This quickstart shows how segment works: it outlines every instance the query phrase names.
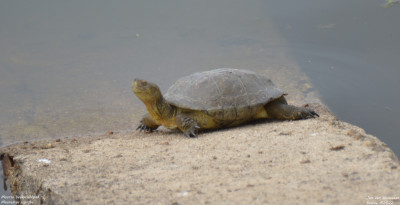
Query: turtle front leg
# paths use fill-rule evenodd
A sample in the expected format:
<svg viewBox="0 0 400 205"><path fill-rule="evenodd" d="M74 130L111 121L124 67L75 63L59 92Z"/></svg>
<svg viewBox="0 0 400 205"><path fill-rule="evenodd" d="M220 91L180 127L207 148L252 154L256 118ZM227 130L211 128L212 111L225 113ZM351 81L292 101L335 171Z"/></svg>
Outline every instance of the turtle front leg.
<svg viewBox="0 0 400 205"><path fill-rule="evenodd" d="M160 125L156 123L156 121L148 114L145 114L140 122L140 125L138 126L136 130L144 131L149 132L151 132L159 127Z"/></svg>
<svg viewBox="0 0 400 205"><path fill-rule="evenodd" d="M283 98L284 99L279 99L270 103L265 106L265 108L269 116L274 119L289 120L305 119L319 117L319 115L313 110L309 108L303 107L299 107L287 104L285 99Z"/></svg>
<svg viewBox="0 0 400 205"><path fill-rule="evenodd" d="M190 138L192 137L196 137L197 130L201 127L198 126L198 123L191 118L183 114L180 114L176 116L176 124L179 129L183 132L185 136Z"/></svg>

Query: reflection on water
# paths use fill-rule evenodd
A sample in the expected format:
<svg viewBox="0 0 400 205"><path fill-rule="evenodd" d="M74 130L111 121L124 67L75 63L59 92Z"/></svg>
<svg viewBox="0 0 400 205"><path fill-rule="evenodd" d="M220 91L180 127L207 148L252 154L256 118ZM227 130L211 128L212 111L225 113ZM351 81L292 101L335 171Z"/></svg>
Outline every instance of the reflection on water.
<svg viewBox="0 0 400 205"><path fill-rule="evenodd" d="M0 143L4 145L18 141L75 135L114 130L134 129L138 120L145 110L141 103L132 93L130 89L132 79L138 77L155 82L164 90L178 78L194 72L223 67L243 68L258 71L270 68L300 66L311 78L326 102L341 119L360 125L370 133L377 135L399 154L400 141L397 137L399 108L399 98L394 94L400 85L395 76L399 76L397 57L400 46L396 38L399 34L396 20L399 14L398 7L394 6L385 10L374 0L360 2L336 1L324 2L313 0L299 4L294 1L201 1L193 2L171 1L131 1L125 2L95 1L76 2L70 1L48 1L22 2L10 1L0 3L0 132ZM298 76L289 73L290 77L300 81ZM279 79L279 74L271 74Z"/></svg>

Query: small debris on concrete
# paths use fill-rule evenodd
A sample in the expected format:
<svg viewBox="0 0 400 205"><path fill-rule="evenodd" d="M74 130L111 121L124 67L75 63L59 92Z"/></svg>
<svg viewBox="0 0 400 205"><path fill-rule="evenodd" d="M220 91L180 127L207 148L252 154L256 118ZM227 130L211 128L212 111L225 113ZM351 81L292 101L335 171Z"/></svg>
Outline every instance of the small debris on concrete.
<svg viewBox="0 0 400 205"><path fill-rule="evenodd" d="M303 164L306 164L312 162L308 159L304 159L306 160L303 160L299 163Z"/></svg>
<svg viewBox="0 0 400 205"><path fill-rule="evenodd" d="M337 151L342 150L346 147L343 145L337 145L330 148L331 151Z"/></svg>
<svg viewBox="0 0 400 205"><path fill-rule="evenodd" d="M39 159L38 162L45 163L46 164L50 164L51 162L51 160L43 158L41 159Z"/></svg>
<svg viewBox="0 0 400 205"><path fill-rule="evenodd" d="M50 149L56 147L52 144L51 143L41 146L41 149Z"/></svg>

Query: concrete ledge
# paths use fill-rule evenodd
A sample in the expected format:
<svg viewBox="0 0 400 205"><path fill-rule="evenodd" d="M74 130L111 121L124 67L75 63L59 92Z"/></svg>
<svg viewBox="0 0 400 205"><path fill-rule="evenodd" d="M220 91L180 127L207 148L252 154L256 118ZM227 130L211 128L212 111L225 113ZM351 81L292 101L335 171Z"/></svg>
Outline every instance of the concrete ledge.
<svg viewBox="0 0 400 205"><path fill-rule="evenodd" d="M375 137L367 134L360 128L338 120L321 104L310 105L322 116L317 119L294 121L264 121L235 128L203 133L194 139L185 138L182 134L163 130L151 133L127 132L48 141L30 142L1 148L0 152L11 156L14 165L7 168L10 173L9 180L13 194L17 196L40 196L33 199L21 199L39 204L260 204L264 203L279 204L312 204L316 203L333 204L364 204L382 201L371 197L390 197L394 204L399 204L400 176L399 160L389 148Z"/></svg>

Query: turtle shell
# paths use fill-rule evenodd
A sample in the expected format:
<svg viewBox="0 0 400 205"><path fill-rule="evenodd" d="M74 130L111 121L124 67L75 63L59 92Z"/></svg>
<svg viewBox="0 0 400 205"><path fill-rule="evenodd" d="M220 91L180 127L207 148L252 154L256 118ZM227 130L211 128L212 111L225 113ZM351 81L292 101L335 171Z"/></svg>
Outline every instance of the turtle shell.
<svg viewBox="0 0 400 205"><path fill-rule="evenodd" d="M245 70L226 68L222 68L214 70L195 73L177 80L168 90L164 97L168 102L178 107L193 110L205 110L212 111L230 109L234 108L237 109L248 107L263 105L284 95L283 91L275 86L270 79L251 71Z"/></svg>

